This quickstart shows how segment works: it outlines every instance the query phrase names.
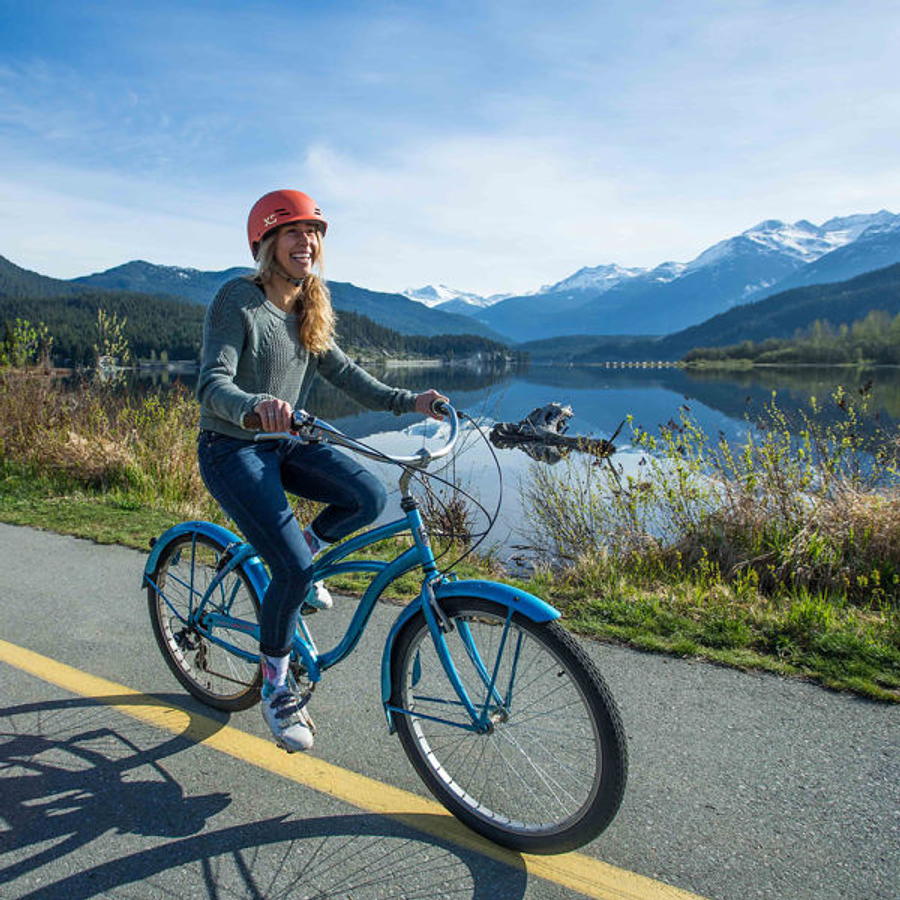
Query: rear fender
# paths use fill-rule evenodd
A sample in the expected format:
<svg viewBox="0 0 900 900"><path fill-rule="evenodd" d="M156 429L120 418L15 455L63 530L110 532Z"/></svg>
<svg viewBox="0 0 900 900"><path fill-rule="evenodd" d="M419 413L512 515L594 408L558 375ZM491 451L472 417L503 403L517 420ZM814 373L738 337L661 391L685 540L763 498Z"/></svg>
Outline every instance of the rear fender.
<svg viewBox="0 0 900 900"><path fill-rule="evenodd" d="M229 565L230 569L241 565L261 601L270 580L268 573L254 548L225 527L210 522L198 520L180 523L164 532L155 542L144 568L143 585L151 584L161 555L168 545L185 535L196 533L205 535L218 542L224 547L231 545L233 549L232 559Z"/></svg>

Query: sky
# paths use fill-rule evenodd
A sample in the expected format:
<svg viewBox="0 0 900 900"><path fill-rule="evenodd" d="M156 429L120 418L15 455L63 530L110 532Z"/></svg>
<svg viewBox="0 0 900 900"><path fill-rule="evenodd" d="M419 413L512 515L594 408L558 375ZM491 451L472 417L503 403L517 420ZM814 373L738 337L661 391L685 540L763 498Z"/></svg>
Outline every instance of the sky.
<svg viewBox="0 0 900 900"><path fill-rule="evenodd" d="M900 43L900 4L878 0L668 0L664 2L483 0L229 2L0 0L0 255L23 267L63 279L100 271L134 259L213 271L250 263L245 217L258 196L277 188L296 188L314 196L328 219L326 277L385 292L439 283L484 295L532 291L590 265L654 266L666 260L689 261L712 244L767 219L824 221L832 216L900 209L900 70L893 58Z"/></svg>

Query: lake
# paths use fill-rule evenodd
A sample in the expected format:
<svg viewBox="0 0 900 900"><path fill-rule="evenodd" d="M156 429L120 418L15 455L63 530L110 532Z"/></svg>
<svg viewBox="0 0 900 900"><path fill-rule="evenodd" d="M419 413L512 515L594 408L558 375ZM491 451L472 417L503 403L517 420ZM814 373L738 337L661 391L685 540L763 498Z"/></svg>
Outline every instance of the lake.
<svg viewBox="0 0 900 900"><path fill-rule="evenodd" d="M867 370L843 368L767 368L736 372L675 369L531 366L520 370L482 370L456 366L436 368L402 367L372 372L384 382L417 391L433 387L446 393L457 407L482 420L487 431L495 421L517 422L535 408L554 401L572 406L574 413L569 425L569 434L609 437L629 414L637 424L651 431L678 416L680 407L687 404L695 420L711 437L721 433L730 441L740 441L748 434L748 418L757 417L776 391L778 406L790 415L808 407L811 396L825 403L839 385L854 392L871 380L870 408L887 426L900 423L900 369L889 367ZM386 452L408 454L439 439L439 424L411 415L396 417L388 413L366 411L323 381L317 381L307 408L353 437L364 439ZM526 477L532 461L521 450L495 450L503 472L503 495L499 518L487 542L508 555L521 540L522 512L519 502L519 481ZM457 460L456 476L492 513L498 504L498 478L488 449L469 435ZM640 455L628 447L628 428L616 442L620 450L615 459L627 469L637 465ZM370 463L391 489L396 493L396 477L388 467Z"/></svg>

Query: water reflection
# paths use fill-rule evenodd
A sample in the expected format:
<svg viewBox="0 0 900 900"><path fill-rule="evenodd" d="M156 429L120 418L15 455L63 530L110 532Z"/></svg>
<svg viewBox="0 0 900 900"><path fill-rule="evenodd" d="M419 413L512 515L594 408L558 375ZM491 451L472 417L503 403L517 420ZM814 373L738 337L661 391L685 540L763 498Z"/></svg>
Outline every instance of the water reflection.
<svg viewBox="0 0 900 900"><path fill-rule="evenodd" d="M871 383L869 410L887 424L900 423L900 368L888 367L865 369L828 367L760 368L743 371L702 371L670 368L654 369L608 369L601 367L533 367L521 377L536 388L546 386L576 392L583 396L596 393L598 401L601 397L614 401L615 415L630 414L644 427L651 428L676 414L679 406L686 402L702 417L718 413L733 423L723 431L730 435L742 429L747 418L756 419L776 393L779 407L790 416L808 408L811 396L825 404L839 385L852 393Z"/></svg>
<svg viewBox="0 0 900 900"><path fill-rule="evenodd" d="M777 392L779 406L789 414L809 407L810 396L826 402L838 386L854 392L871 382L870 410L888 424L900 423L900 368L886 367L871 369L827 367L759 368L743 371L702 371L671 368L607 368L600 366L539 366L497 369L447 365L431 367L398 366L386 369L369 367L370 372L386 383L418 392L432 386L445 391L458 405L495 410L498 419L518 420L535 407L557 399L573 406L576 416L571 426L609 434L627 414L648 429L669 420L687 400L699 414L719 423L724 418L741 429L748 415L753 419ZM315 381L307 406L325 419L346 421L367 417L369 412L321 378ZM152 389L166 391L180 384L194 391L197 374L155 371L133 373L125 389L136 394Z"/></svg>
<svg viewBox="0 0 900 900"><path fill-rule="evenodd" d="M635 424L651 431L678 417L681 406L687 406L698 425L713 438L720 434L730 441L742 441L776 392L778 404L789 422L797 422L814 395L825 407L824 421L840 415L829 399L839 385L854 394L871 381L869 411L879 417L881 427L894 428L900 420L900 369L798 368L722 372L657 369L545 366L515 369L482 369L448 366L440 367L399 367L372 372L386 383L416 391L434 387L447 393L456 405L489 426L496 421L519 421L533 409L553 401L567 403L575 410L568 433L609 437L629 415ZM320 378L315 384L307 405L310 410L352 436L367 439L384 451L406 455L412 453L425 441L440 441L433 428L423 428L421 417L366 410ZM519 450L496 451L501 465L504 490L499 522L490 540L505 553L522 538L516 534L523 521L518 488L532 461ZM471 434L452 474L492 512L499 500L499 478L489 449ZM627 427L617 441L620 451L615 460L627 469L637 465L641 455L629 449ZM396 488L396 473L387 467L372 464L390 490ZM179 381L192 389L196 378L182 377ZM154 388L165 391L166 386L158 381Z"/></svg>

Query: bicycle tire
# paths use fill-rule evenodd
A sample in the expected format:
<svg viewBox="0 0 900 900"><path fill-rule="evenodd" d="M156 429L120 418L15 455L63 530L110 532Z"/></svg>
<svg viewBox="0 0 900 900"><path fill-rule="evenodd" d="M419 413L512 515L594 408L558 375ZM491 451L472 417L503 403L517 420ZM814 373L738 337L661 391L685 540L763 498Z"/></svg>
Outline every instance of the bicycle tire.
<svg viewBox="0 0 900 900"><path fill-rule="evenodd" d="M216 573L216 567L227 547L200 531L187 533L168 544L162 551L148 588L148 605L155 638L166 662L177 679L192 695L209 706L231 712L250 708L259 701L262 676L258 662L250 663L209 640L196 626L188 622L190 610L202 597ZM259 621L260 597L240 566L229 574L211 599L211 608L248 621ZM222 632L231 643L258 655L258 642L253 636L234 630L227 630Z"/></svg>
<svg viewBox="0 0 900 900"><path fill-rule="evenodd" d="M495 687L504 701L512 672L514 688L508 710L492 703L494 723L490 733L481 734L423 717L430 716L466 723L471 721L442 668L422 611L405 624L392 650L392 705L408 712L394 714L399 739L414 768L437 799L464 823L495 843L526 853L559 853L577 848L600 834L614 818L622 800L627 774L627 752L624 730L617 707L596 665L558 622L535 623L517 613L512 616ZM488 689L463 649L459 626L466 625L488 673L494 671L508 608L488 599L472 597L445 600L440 605L454 627L445 637L461 679L476 707L487 699ZM517 662L511 662L517 646Z"/></svg>

